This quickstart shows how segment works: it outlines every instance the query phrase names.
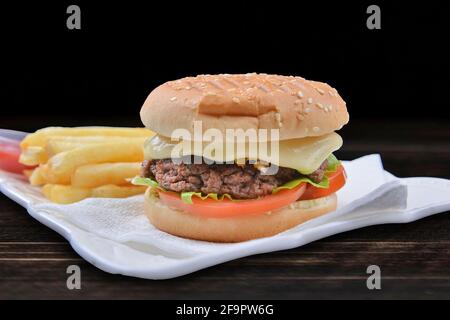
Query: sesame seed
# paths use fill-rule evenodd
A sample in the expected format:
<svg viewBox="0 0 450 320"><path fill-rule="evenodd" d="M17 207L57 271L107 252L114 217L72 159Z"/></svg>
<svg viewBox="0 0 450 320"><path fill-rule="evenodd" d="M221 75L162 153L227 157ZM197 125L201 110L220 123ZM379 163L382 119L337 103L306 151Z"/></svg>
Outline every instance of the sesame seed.
<svg viewBox="0 0 450 320"><path fill-rule="evenodd" d="M316 126L311 129L315 132L317 132L321 129L320 128Z"/></svg>
<svg viewBox="0 0 450 320"><path fill-rule="evenodd" d="M299 90L297 93L297 95L299 98L303 98L304 96L303 92Z"/></svg>
<svg viewBox="0 0 450 320"><path fill-rule="evenodd" d="M330 111L334 108L333 107L332 105L329 105L328 108Z"/></svg>
<svg viewBox="0 0 450 320"><path fill-rule="evenodd" d="M190 90L192 88L190 86L186 86L185 88L186 90Z"/></svg>
<svg viewBox="0 0 450 320"><path fill-rule="evenodd" d="M321 109L324 109L324 106L320 103L316 103L316 106Z"/></svg>
<svg viewBox="0 0 450 320"><path fill-rule="evenodd" d="M281 127L283 126L283 123L281 121L281 115L278 113L276 113L275 116L276 121L278 122L278 126Z"/></svg>
<svg viewBox="0 0 450 320"><path fill-rule="evenodd" d="M237 97L233 97L232 100L234 103L239 103L240 101L241 100Z"/></svg>
<svg viewBox="0 0 450 320"><path fill-rule="evenodd" d="M262 84L260 84L256 87L262 91L266 92L267 93L270 91L269 88Z"/></svg>
<svg viewBox="0 0 450 320"><path fill-rule="evenodd" d="M321 88L316 88L316 89L322 96L324 94L324 90L320 89Z"/></svg>
<svg viewBox="0 0 450 320"><path fill-rule="evenodd" d="M313 103L313 99L312 98L308 98L307 101L308 104L312 104Z"/></svg>
<svg viewBox="0 0 450 320"><path fill-rule="evenodd" d="M287 87L283 84L284 85L279 86L279 89L280 91L288 93L289 92L289 88Z"/></svg>
<svg viewBox="0 0 450 320"><path fill-rule="evenodd" d="M276 119L279 123L281 120L281 115L278 113L276 113L275 116Z"/></svg>
<svg viewBox="0 0 450 320"><path fill-rule="evenodd" d="M175 97L171 97L170 100L170 101L174 101L178 98L174 96Z"/></svg>
<svg viewBox="0 0 450 320"><path fill-rule="evenodd" d="M309 109L308 107L304 109L305 114L306 113L309 113L310 111L310 107Z"/></svg>

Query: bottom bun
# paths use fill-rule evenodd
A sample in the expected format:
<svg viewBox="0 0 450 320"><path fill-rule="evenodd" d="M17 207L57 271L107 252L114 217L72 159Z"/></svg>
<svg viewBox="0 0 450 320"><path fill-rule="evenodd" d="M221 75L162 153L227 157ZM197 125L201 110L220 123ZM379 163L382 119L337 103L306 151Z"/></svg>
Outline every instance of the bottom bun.
<svg viewBox="0 0 450 320"><path fill-rule="evenodd" d="M145 194L145 211L150 222L157 228L168 233L185 238L208 241L221 242L237 242L272 236L294 227L306 221L317 217L336 209L337 203L337 198L335 193L326 197L310 200L297 201L283 208L270 212L254 215L247 215L223 218L207 218L170 208L160 202L158 197L152 194L149 188Z"/></svg>
<svg viewBox="0 0 450 320"><path fill-rule="evenodd" d="M157 228L170 234L186 238L208 241L219 242L238 242L275 235L298 225L306 221L322 215L336 209L337 205L337 196L333 194L319 199L298 201L290 205L271 212L255 215L247 215L234 217L218 218L207 218L170 208L162 204L156 196L151 193L149 188L145 195L145 212L151 223Z"/></svg>

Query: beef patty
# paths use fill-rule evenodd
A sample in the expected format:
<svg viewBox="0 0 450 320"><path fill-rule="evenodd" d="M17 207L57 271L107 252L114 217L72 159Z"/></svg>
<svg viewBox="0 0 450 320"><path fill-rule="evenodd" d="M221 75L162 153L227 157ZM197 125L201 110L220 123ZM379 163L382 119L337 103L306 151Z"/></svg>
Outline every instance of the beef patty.
<svg viewBox="0 0 450 320"><path fill-rule="evenodd" d="M204 163L200 164L174 164L171 159L159 159L157 160L147 160L142 163L142 170L141 175L145 177L150 177L156 180L163 188L177 192L196 192L224 194L229 194L236 199L251 199L271 194L273 189L287 182L300 177L301 175L298 171L289 168L281 167L275 175L264 175L256 168L250 164L242 166L235 164L215 164L209 165ZM319 168L309 176L314 182L321 182L328 164L326 159Z"/></svg>

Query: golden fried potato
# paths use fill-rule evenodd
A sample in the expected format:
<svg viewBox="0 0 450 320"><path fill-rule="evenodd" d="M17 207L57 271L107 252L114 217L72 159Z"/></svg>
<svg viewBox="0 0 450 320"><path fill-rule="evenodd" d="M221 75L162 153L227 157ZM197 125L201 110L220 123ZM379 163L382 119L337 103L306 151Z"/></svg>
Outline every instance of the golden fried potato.
<svg viewBox="0 0 450 320"><path fill-rule="evenodd" d="M61 204L67 204L75 202L80 201L90 196L91 192L91 189L85 188L79 188L68 185L45 184L42 189L43 194L50 200L53 202Z"/></svg>
<svg viewBox="0 0 450 320"><path fill-rule="evenodd" d="M139 174L140 163L143 159L143 147L145 140L156 133L144 128L86 127L75 127L71 128L59 127L44 128L26 136L21 143L22 152L20 156L20 163L32 166L39 165L35 168L23 171L29 180L31 185L43 186L42 191L47 198L56 203L72 203L90 197L126 197L131 195L143 193L146 188L141 186L133 186L126 180Z"/></svg>
<svg viewBox="0 0 450 320"><path fill-rule="evenodd" d="M23 175L27 178L29 179L32 174L34 170L35 169L24 169L23 171Z"/></svg>
<svg viewBox="0 0 450 320"><path fill-rule="evenodd" d="M26 136L21 143L21 148L24 150L31 146L35 146L44 147L48 138L56 136L109 136L132 137L148 137L155 133L145 128L136 128L114 127L75 127L71 128L63 127L48 127L39 130Z"/></svg>
<svg viewBox="0 0 450 320"><path fill-rule="evenodd" d="M38 167L34 169L29 177L29 181L31 185L36 186L44 185L47 182L42 173L42 170L44 170L40 167Z"/></svg>
<svg viewBox="0 0 450 320"><path fill-rule="evenodd" d="M43 147L37 146L31 146L22 150L22 151L19 158L19 162L26 165L31 166L38 165L47 162L48 158L46 151Z"/></svg>
<svg viewBox="0 0 450 320"><path fill-rule="evenodd" d="M135 195L144 193L148 187L143 186L125 185L127 186L105 185L92 189L91 197L114 198L123 198Z"/></svg>
<svg viewBox="0 0 450 320"><path fill-rule="evenodd" d="M81 147L60 153L50 158L43 171L44 176L49 183L66 184L70 184L72 175L78 167L89 164L94 164L112 162L141 162L143 159L143 147L141 143L131 141L127 143L112 143L100 145L95 144Z"/></svg>
<svg viewBox="0 0 450 320"><path fill-rule="evenodd" d="M67 204L80 201L86 198L91 197L114 198L123 198L144 193L147 187L129 185L125 186L107 185L101 186L93 189L76 187L68 185L50 184L46 184L42 189L44 195L53 202L61 204Z"/></svg>
<svg viewBox="0 0 450 320"><path fill-rule="evenodd" d="M119 185L130 184L126 179L132 178L139 174L140 168L140 163L138 162L131 163L123 162L118 162L116 163L89 164L77 168L73 174L71 180L71 185L78 187L86 187L91 188L109 184Z"/></svg>
<svg viewBox="0 0 450 320"><path fill-rule="evenodd" d="M59 153L70 150L80 147L96 144L125 143L137 143L143 145L147 137L120 137L110 136L112 137L104 136L94 136L72 137L60 137L52 137L48 139L45 149L49 157L51 157Z"/></svg>

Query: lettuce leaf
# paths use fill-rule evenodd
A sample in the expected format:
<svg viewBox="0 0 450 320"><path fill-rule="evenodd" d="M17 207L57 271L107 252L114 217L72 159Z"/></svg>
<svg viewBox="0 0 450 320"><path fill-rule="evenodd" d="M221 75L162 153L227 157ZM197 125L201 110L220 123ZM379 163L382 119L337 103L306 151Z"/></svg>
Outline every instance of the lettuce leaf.
<svg viewBox="0 0 450 320"><path fill-rule="evenodd" d="M158 183L158 182L150 178L141 177L139 176L135 176L131 181L132 184L135 185L146 186L156 188L163 189Z"/></svg>
<svg viewBox="0 0 450 320"><path fill-rule="evenodd" d="M220 201L226 198L231 199L229 200L238 201L234 199L228 194L224 194L220 196L216 193L209 193L203 196L201 192L182 192L180 194L182 201L188 204L193 204L192 197L195 196L200 198L203 200L209 198ZM131 181L132 184L137 185L146 186L162 190L166 190L160 186L158 182L150 178L141 177L136 175Z"/></svg>
<svg viewBox="0 0 450 320"><path fill-rule="evenodd" d="M334 172L335 172L341 163L333 154L329 154L331 155L327 158L328 164L326 171L327 173Z"/></svg>
<svg viewBox="0 0 450 320"><path fill-rule="evenodd" d="M292 180L278 187L273 189L272 192L274 194L284 189L292 189L298 186L299 184L304 183L309 183L316 187L321 188L328 188L329 186L329 182L327 177L325 175L324 177L320 183L317 183L312 180L309 177L305 176L298 179Z"/></svg>
<svg viewBox="0 0 450 320"><path fill-rule="evenodd" d="M309 183L314 186L320 188L329 188L329 182L328 178L325 174L323 178L319 183L315 182L308 177L304 176L298 179L292 180L272 190L272 193L276 193L284 189L292 189L296 187L301 183ZM333 154L329 154L331 155L327 158L328 162L328 165L325 171L328 173L335 172L340 164L340 162Z"/></svg>
<svg viewBox="0 0 450 320"><path fill-rule="evenodd" d="M203 200L210 198L214 200L220 201L224 199L224 198L228 198L230 200L237 201L239 201L234 199L228 194L224 194L220 196L217 195L217 193L209 193L203 196L201 192L183 192L182 191L181 196L182 201L188 204L193 204L192 197L195 196L200 198Z"/></svg>

